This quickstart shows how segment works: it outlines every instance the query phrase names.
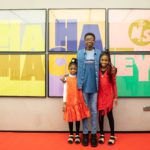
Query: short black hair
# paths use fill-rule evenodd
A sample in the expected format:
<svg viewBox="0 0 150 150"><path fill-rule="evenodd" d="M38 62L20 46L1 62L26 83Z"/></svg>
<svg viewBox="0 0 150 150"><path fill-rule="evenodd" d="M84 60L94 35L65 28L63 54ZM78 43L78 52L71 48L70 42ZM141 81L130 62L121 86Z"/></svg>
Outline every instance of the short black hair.
<svg viewBox="0 0 150 150"><path fill-rule="evenodd" d="M85 34L84 39L88 36L90 35L93 36L94 40L96 39L95 34L91 32L89 32Z"/></svg>

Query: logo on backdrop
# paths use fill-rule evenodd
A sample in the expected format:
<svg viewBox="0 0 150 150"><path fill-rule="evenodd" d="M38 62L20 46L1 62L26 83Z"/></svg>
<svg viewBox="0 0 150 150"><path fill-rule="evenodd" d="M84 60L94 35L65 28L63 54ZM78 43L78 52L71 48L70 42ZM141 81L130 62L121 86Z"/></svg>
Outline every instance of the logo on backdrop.
<svg viewBox="0 0 150 150"><path fill-rule="evenodd" d="M135 44L139 46L145 46L149 44L150 44L150 22L149 20L145 20L139 19L141 20L137 20L131 24L129 28L129 32L128 32L130 40Z"/></svg>

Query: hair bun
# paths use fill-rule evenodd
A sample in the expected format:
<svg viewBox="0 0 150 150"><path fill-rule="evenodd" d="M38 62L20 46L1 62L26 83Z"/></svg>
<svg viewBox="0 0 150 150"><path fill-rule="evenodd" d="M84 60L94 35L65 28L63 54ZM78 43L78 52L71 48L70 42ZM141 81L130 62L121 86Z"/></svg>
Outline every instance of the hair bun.
<svg viewBox="0 0 150 150"><path fill-rule="evenodd" d="M73 63L77 63L77 59L76 58L72 58L71 61Z"/></svg>

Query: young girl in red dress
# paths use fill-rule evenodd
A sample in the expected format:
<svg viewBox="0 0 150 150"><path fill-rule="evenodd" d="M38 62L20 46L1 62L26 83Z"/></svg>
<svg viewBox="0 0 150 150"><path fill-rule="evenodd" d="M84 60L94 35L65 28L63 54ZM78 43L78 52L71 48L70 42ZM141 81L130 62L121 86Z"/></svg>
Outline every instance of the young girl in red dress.
<svg viewBox="0 0 150 150"><path fill-rule="evenodd" d="M99 80L99 84L98 101L99 119L100 134L99 143L102 144L105 142L105 138L103 129L104 117L106 114L107 116L109 121L110 131L111 129L111 134L110 138L108 142L108 144L114 144L115 142L114 124L114 119L112 110L113 108L113 103L114 101L117 105L117 92L116 79L116 75L117 69L111 65L111 60L109 52L103 52L100 56L100 65Z"/></svg>
<svg viewBox="0 0 150 150"><path fill-rule="evenodd" d="M77 75L76 77L77 71L77 60L76 58L72 58L71 62L70 62L68 67L69 73L69 75L65 77L64 90L63 99L63 103L64 119L67 123L68 121L70 135L69 135L68 139L68 143L72 144L75 139L75 143L78 144L80 143L79 128L80 130L80 120L81 120L90 116L89 110L88 109L85 103L83 98L82 91L77 89ZM76 128L76 135L74 138L73 133L73 122L75 122Z"/></svg>

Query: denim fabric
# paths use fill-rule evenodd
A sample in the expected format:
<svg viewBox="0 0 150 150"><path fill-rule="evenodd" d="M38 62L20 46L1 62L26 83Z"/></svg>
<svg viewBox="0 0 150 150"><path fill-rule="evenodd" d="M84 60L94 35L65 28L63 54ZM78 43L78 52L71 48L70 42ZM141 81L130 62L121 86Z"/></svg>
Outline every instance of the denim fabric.
<svg viewBox="0 0 150 150"><path fill-rule="evenodd" d="M84 63L86 59L86 50L84 49L80 50L79 50L77 54L78 64L77 79L78 85L78 89L82 89L83 87L84 82L85 78L85 63ZM101 51L97 49L94 49L94 53L95 67L96 82L97 90L98 88L98 82L99 66L99 59Z"/></svg>
<svg viewBox="0 0 150 150"><path fill-rule="evenodd" d="M97 92L96 80L95 69L95 61L91 61L90 59L90 61L86 60L85 65L85 80L83 84L83 92L86 93L93 93Z"/></svg>
<svg viewBox="0 0 150 150"><path fill-rule="evenodd" d="M91 114L91 132L92 134L96 134L97 130L96 126L97 124L97 93L87 94L88 93L83 93L84 98L85 102L89 109ZM83 134L88 134L89 130L88 129L88 118L86 118L82 120L83 124Z"/></svg>

